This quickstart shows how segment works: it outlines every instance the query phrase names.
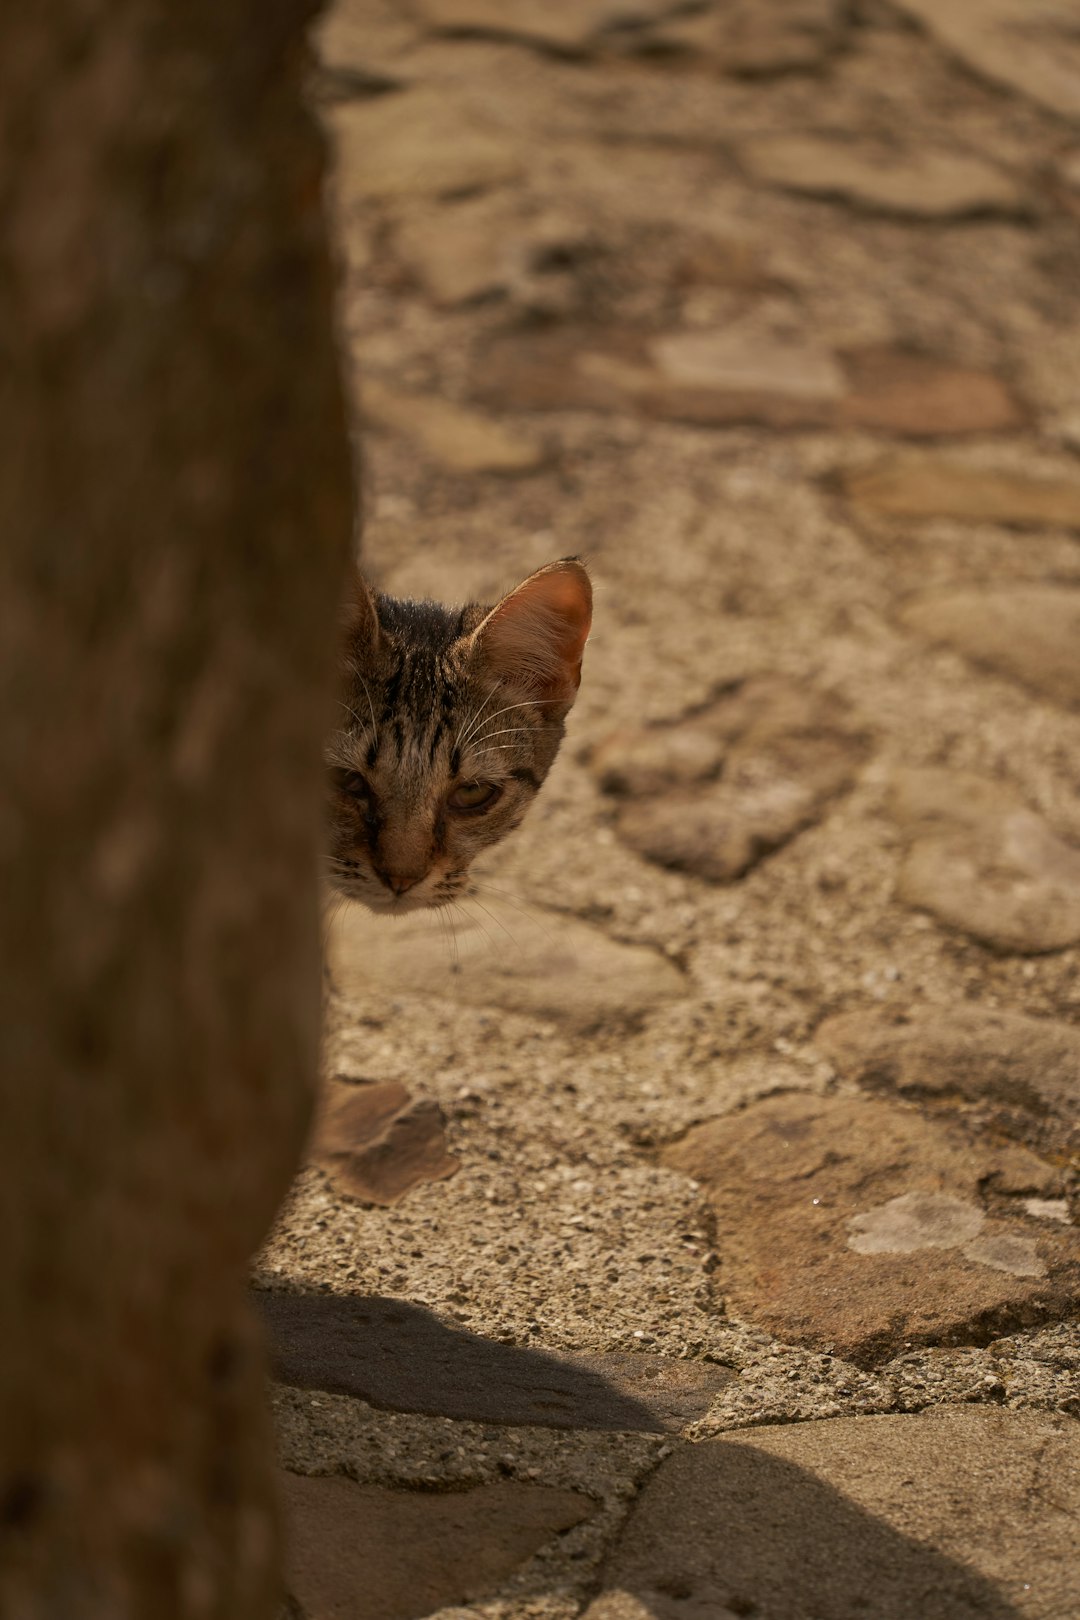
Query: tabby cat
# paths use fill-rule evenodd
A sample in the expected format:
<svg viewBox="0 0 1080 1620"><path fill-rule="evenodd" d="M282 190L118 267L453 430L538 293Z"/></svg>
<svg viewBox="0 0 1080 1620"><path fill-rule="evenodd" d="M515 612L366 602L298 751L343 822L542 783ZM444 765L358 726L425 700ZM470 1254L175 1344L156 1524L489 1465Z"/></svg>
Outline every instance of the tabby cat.
<svg viewBox="0 0 1080 1620"><path fill-rule="evenodd" d="M579 559L567 558L537 570L495 605L451 608L429 601L399 600L373 592L358 575L347 613L340 699L341 726L329 737L326 754L329 777L328 876L337 892L378 912L397 913L446 905L466 894L470 863L519 824L554 762L578 688L592 608L590 578Z"/></svg>

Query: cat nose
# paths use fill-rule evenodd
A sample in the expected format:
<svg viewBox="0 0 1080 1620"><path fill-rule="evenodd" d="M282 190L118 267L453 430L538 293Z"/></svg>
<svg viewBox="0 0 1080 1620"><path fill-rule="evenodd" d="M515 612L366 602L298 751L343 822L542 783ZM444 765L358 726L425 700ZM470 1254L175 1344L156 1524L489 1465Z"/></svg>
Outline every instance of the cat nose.
<svg viewBox="0 0 1080 1620"><path fill-rule="evenodd" d="M404 894L421 880L421 874L412 875L400 874L387 874L383 880L393 892L398 895Z"/></svg>

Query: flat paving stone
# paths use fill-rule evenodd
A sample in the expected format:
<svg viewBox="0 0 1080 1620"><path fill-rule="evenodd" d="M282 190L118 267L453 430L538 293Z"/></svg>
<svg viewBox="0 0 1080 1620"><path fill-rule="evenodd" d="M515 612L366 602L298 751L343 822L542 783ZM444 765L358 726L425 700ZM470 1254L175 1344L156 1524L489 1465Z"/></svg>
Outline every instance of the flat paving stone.
<svg viewBox="0 0 1080 1620"><path fill-rule="evenodd" d="M459 1169L459 1161L447 1151L443 1113L433 1098L414 1098L400 1082L345 1084L331 1080L323 1085L307 1160L326 1170L340 1191L369 1204L391 1206L420 1184L448 1178Z"/></svg>
<svg viewBox="0 0 1080 1620"><path fill-rule="evenodd" d="M1080 938L1080 850L1058 837L1041 817L1029 809L1010 783L942 769L898 770L890 781L889 806L897 822L913 838L898 875L897 897L999 951L1035 954L1060 949Z"/></svg>
<svg viewBox="0 0 1080 1620"><path fill-rule="evenodd" d="M680 721L622 733L599 745L591 762L605 790L625 800L616 817L616 832L631 848L659 864L719 882L735 880L822 815L830 800L850 786L865 755L864 741L842 703L780 678L758 676Z"/></svg>
<svg viewBox="0 0 1080 1620"><path fill-rule="evenodd" d="M907 352L880 345L849 351L843 356L847 386L838 410L840 425L918 438L999 432L1020 426L1024 419L1022 410L1002 380L991 373L974 368L949 365L934 356Z"/></svg>
<svg viewBox="0 0 1080 1620"><path fill-rule="evenodd" d="M361 412L368 424L406 437L447 470L458 473L480 473L523 474L537 469L546 458L543 446L481 413L434 395L423 395L399 391L367 378L361 388Z"/></svg>
<svg viewBox="0 0 1080 1620"><path fill-rule="evenodd" d="M1062 949L1080 941L1080 850L1062 840L1035 813L1023 810L984 822L974 831L948 833L916 840L905 858L897 883L897 898L936 917L939 921L1001 952L1035 955Z"/></svg>
<svg viewBox="0 0 1080 1620"><path fill-rule="evenodd" d="M448 98L426 88L415 88L346 105L335 110L332 123L337 150L339 202L346 224L351 210L357 203L438 196L477 190L513 180L522 170L522 156L505 132L488 126L472 112L455 106Z"/></svg>
<svg viewBox="0 0 1080 1620"><path fill-rule="evenodd" d="M822 401L838 398L844 390L843 372L828 349L808 342L781 342L723 330L683 332L656 339L650 346L651 357L662 375L674 384L711 389L719 393L778 394Z"/></svg>
<svg viewBox="0 0 1080 1620"><path fill-rule="evenodd" d="M434 212L427 208L400 221L393 230L394 253L420 283L430 300L440 307L452 307L498 295L511 295L515 304L534 310L541 296L551 298L557 288L573 285L575 267L589 260L600 244L585 210L570 210L555 202L541 203L516 191L502 190L448 203ZM561 273L553 273L552 265L561 266Z"/></svg>
<svg viewBox="0 0 1080 1620"><path fill-rule="evenodd" d="M273 1378L282 1383L357 1397L379 1408L486 1423L625 1432L674 1433L707 1412L713 1398L735 1376L731 1370L709 1363L673 1359L642 1352L562 1353L504 1344L477 1336L403 1300L319 1294L259 1292L252 1296L268 1331Z"/></svg>
<svg viewBox="0 0 1080 1620"><path fill-rule="evenodd" d="M344 0L329 7L319 16L309 35L318 64L336 83L353 94L370 95L404 87L413 76L409 53L421 37L417 22L399 9L368 6L365 0Z"/></svg>
<svg viewBox="0 0 1080 1620"><path fill-rule="evenodd" d="M658 865L718 883L733 882L821 818L830 801L852 784L858 756L842 744L827 740L808 741L749 760L741 760L722 781L697 789L671 793L656 801L632 803L620 812L615 825L619 836L630 848Z"/></svg>
<svg viewBox="0 0 1080 1620"><path fill-rule="evenodd" d="M847 13L839 0L734 0L721 6L677 17L650 27L645 37L649 50L683 51L712 70L741 78L767 78L787 73L812 71L822 68L841 46L846 36Z"/></svg>
<svg viewBox="0 0 1080 1620"><path fill-rule="evenodd" d="M1018 215L1027 212L1031 205L1023 190L1009 175L982 159L941 149L894 147L808 134L759 135L737 144L736 154L748 176L756 182L827 199L835 199L882 213L938 219L990 214Z"/></svg>
<svg viewBox="0 0 1080 1620"><path fill-rule="evenodd" d="M448 938L429 914L412 914L389 923L357 906L346 906L328 929L327 958L335 984L346 997L363 1001L374 991L394 997L406 994L434 996L474 1005L501 1007L580 1029L631 1022L652 1007L684 997L688 987L682 971L656 949L616 941L600 929L567 915L538 910L526 917L485 894L486 914L478 920L466 913L455 921L453 938Z"/></svg>
<svg viewBox="0 0 1080 1620"><path fill-rule="evenodd" d="M1017 585L1010 588L983 588L922 596L909 602L901 613L902 623L930 640L948 644L973 661L1012 678L1062 706L1080 709L1080 590L1066 585Z"/></svg>
<svg viewBox="0 0 1080 1620"><path fill-rule="evenodd" d="M907 1011L877 1009L846 1013L827 1019L815 1032L814 1045L845 1078L869 1089L935 1103L976 1104L987 1111L991 1126L1042 1151L1064 1156L1080 1147L1080 1029L1056 1019L1027 1017L1011 1012L962 1003L936 1007L919 1006Z"/></svg>
<svg viewBox="0 0 1080 1620"><path fill-rule="evenodd" d="M1080 1612L1080 1562L1076 1555L1076 1523L1080 1515L1080 1424L1043 1414L954 1407L911 1416L870 1416L761 1428L681 1449L663 1462L644 1487L603 1574L603 1590L586 1611L585 1620L865 1620L1069 1620Z"/></svg>
<svg viewBox="0 0 1080 1620"><path fill-rule="evenodd" d="M498 193L467 199L432 212L428 210L400 222L394 230L395 253L420 281L427 295L438 305L450 307L504 290L512 278L513 266L507 250L507 237L520 219L513 202Z"/></svg>
<svg viewBox="0 0 1080 1620"><path fill-rule="evenodd" d="M834 1351L861 1364L879 1363L909 1344L976 1344L1012 1327L1061 1316L1080 1300L1080 1232L1028 1214L1023 1198L1061 1199L1065 1190L1061 1172L1023 1147L985 1141L953 1121L929 1120L909 1108L863 1098L787 1094L766 1099L738 1114L697 1125L662 1153L663 1163L704 1183L714 1224L714 1244L721 1262L712 1283L729 1308L788 1341Z"/></svg>
<svg viewBox="0 0 1080 1620"><path fill-rule="evenodd" d="M835 352L808 339L778 340L724 329L680 331L652 336L630 330L601 332L555 326L545 332L499 337L487 347L477 368L476 387L484 400L518 410L578 409L630 413L715 427L743 421L777 428L852 427L904 437L949 437L1002 431L1020 424L1024 414L1004 383L991 373L880 345Z"/></svg>
<svg viewBox="0 0 1080 1620"><path fill-rule="evenodd" d="M923 25L932 36L981 77L1019 92L1055 113L1080 122L1080 48L1071 7L1054 0L981 0L975 8L966 0L897 0L898 8Z"/></svg>
<svg viewBox="0 0 1080 1620"><path fill-rule="evenodd" d="M1056 526L1080 529L1080 477L1070 465L1054 473L995 472L987 468L968 466L931 452L892 457L840 475L843 491L855 505L883 515L919 519L938 518L1029 527Z"/></svg>
<svg viewBox="0 0 1080 1620"><path fill-rule="evenodd" d="M584 410L634 413L649 417L717 426L746 421L781 428L827 424L843 382L830 355L804 343L751 342L728 334L674 332L653 337L632 329L583 333L567 325L546 332L497 338L487 346L475 369L475 386L483 400L521 410Z"/></svg>
<svg viewBox="0 0 1080 1620"><path fill-rule="evenodd" d="M974 828L988 821L1029 808L1017 787L1007 780L981 776L973 772L936 767L898 767L889 775L887 800L889 811L901 827L916 835L965 828Z"/></svg>
<svg viewBox="0 0 1080 1620"><path fill-rule="evenodd" d="M343 1475L310 1476L280 1471L279 1488L285 1523L287 1585L305 1620L418 1620L436 1610L485 1597L550 1539L587 1519L595 1507L582 1493L509 1481L482 1485L466 1491L427 1492L358 1484Z"/></svg>
<svg viewBox="0 0 1080 1620"><path fill-rule="evenodd" d="M571 55L583 54L601 42L609 32L628 27L640 28L645 22L679 9L679 0L416 0L416 11L433 29L450 34L478 35L501 38Z"/></svg>

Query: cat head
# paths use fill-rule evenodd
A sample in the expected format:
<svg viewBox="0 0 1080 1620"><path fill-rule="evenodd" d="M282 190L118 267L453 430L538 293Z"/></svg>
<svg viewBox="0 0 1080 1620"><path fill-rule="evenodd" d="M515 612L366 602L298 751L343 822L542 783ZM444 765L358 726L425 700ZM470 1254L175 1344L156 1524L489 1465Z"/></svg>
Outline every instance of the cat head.
<svg viewBox="0 0 1080 1620"><path fill-rule="evenodd" d="M336 891L377 911L399 913L447 904L466 892L470 863L520 824L555 759L580 680L583 651L591 623L591 585L582 562L570 557L536 571L495 605L448 608L433 602L402 601L374 592L357 575L346 615L337 728L328 739L328 877Z"/></svg>

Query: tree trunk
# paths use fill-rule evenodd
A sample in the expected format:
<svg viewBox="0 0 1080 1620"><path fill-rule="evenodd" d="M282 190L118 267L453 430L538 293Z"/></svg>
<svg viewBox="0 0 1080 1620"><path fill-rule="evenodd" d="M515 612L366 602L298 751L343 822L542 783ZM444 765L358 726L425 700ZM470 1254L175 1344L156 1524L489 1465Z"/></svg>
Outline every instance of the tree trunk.
<svg viewBox="0 0 1080 1620"><path fill-rule="evenodd" d="M331 327L331 279L321 211L321 147L300 95L311 0L16 0L0 8L0 728L4 780L0 816L0 1616L7 1620L269 1616L277 1600L276 1536L259 1346L243 1311L244 1270L293 1174L305 1129L316 1056L319 995L316 880L321 735L327 719L334 616L350 539L351 478Z"/></svg>

